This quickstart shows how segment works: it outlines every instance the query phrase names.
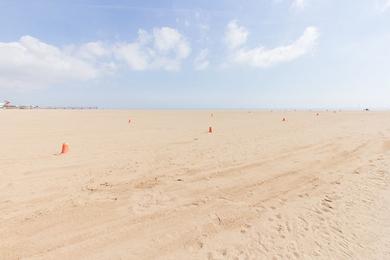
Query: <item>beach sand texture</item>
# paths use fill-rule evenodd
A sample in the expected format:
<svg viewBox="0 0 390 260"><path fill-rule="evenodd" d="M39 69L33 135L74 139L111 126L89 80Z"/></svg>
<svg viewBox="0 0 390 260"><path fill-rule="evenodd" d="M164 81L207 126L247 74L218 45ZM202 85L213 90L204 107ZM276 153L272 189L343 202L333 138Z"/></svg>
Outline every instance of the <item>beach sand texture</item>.
<svg viewBox="0 0 390 260"><path fill-rule="evenodd" d="M390 259L390 112L320 112L268 111L156 111L93 110L89 111L43 110L2 110L0 114L0 259L314 259ZM63 142L69 143L69 153L58 156ZM210 125L214 133L207 133Z"/></svg>

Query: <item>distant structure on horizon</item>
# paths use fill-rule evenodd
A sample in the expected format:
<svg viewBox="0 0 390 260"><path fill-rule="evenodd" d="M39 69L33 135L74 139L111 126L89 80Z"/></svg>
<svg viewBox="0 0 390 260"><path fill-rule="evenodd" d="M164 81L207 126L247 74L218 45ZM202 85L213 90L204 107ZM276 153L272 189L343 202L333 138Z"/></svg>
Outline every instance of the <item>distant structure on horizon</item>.
<svg viewBox="0 0 390 260"><path fill-rule="evenodd" d="M69 110L67 109L78 110L83 110L88 109L86 110L98 109L98 107L75 107L71 106L65 107L54 107L56 106L43 107L28 105L21 105L15 106L17 105L12 105L10 101L3 101L5 102L0 102L0 109L64 109Z"/></svg>
<svg viewBox="0 0 390 260"><path fill-rule="evenodd" d="M5 102L0 102L0 108L7 108L9 106L10 102L8 101L3 101Z"/></svg>
<svg viewBox="0 0 390 260"><path fill-rule="evenodd" d="M11 104L11 102L6 100L6 101L0 103L0 109L15 109L22 108L22 106L16 106Z"/></svg>

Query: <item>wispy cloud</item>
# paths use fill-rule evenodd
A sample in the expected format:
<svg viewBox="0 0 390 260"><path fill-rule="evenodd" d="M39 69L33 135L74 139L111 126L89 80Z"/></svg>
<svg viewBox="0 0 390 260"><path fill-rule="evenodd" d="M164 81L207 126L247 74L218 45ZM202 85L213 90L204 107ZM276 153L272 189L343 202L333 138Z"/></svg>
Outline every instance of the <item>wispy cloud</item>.
<svg viewBox="0 0 390 260"><path fill-rule="evenodd" d="M130 4L123 4L109 3L105 4L97 3L72 3L76 6L82 6L90 8L98 9L115 10L131 10L141 12L152 13L165 14L169 14L169 15L173 14L192 15L195 9L191 8L179 8L175 6L153 6ZM235 14L235 10L229 10L218 8L219 9L200 8L196 8L195 11L209 14L218 15L230 15L230 16Z"/></svg>
<svg viewBox="0 0 390 260"><path fill-rule="evenodd" d="M319 36L319 30L315 27L307 27L304 32L303 35L289 45L281 46L273 48L268 48L261 46L250 49L243 46L246 42L246 37L236 37L242 40L234 42L239 42L239 44L234 44L233 47L230 41L226 40L229 48L229 59L230 63L253 66L253 67L266 68L274 65L291 61L305 55L313 49L317 43ZM225 35L242 35L244 31L246 36L248 33L247 29L241 26L238 26L236 21L234 21L234 27L229 23L226 30L228 33Z"/></svg>
<svg viewBox="0 0 390 260"><path fill-rule="evenodd" d="M300 10L304 9L306 4L306 0L293 0L292 3L292 7L297 8L295 9L300 9Z"/></svg>
<svg viewBox="0 0 390 260"><path fill-rule="evenodd" d="M386 0L384 3L383 7L383 11L386 11L390 9L390 0Z"/></svg>
<svg viewBox="0 0 390 260"><path fill-rule="evenodd" d="M234 49L240 46L246 42L249 34L248 30L245 27L239 26L237 20L233 20L228 23L225 34L225 41L227 45L230 49Z"/></svg>
<svg viewBox="0 0 390 260"><path fill-rule="evenodd" d="M208 68L210 63L208 59L208 49L204 49L199 52L199 53L196 57L194 61L194 66L196 70L204 70Z"/></svg>

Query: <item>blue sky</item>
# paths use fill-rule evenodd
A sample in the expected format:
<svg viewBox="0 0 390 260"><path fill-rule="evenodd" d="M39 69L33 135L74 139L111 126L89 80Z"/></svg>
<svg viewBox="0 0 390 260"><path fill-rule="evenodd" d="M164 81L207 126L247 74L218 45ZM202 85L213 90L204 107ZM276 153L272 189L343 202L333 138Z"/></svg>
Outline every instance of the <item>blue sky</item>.
<svg viewBox="0 0 390 260"><path fill-rule="evenodd" d="M390 0L257 0L235 1L231 0L199 1L66 1L38 0L32 1L0 0L0 99L8 99L17 104L95 106L110 108L360 108L390 108Z"/></svg>

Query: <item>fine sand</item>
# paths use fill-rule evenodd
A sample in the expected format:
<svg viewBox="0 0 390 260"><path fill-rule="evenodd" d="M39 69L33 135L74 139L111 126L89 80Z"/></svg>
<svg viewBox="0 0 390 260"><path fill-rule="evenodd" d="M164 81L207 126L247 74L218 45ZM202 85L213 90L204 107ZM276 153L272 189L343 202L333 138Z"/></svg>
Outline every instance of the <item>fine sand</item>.
<svg viewBox="0 0 390 260"><path fill-rule="evenodd" d="M0 110L0 259L314 259L390 259L390 112L347 112L307 111L126 111ZM58 155L62 142L68 142L70 150L66 155ZM213 133L208 133L208 126L213 126Z"/></svg>

